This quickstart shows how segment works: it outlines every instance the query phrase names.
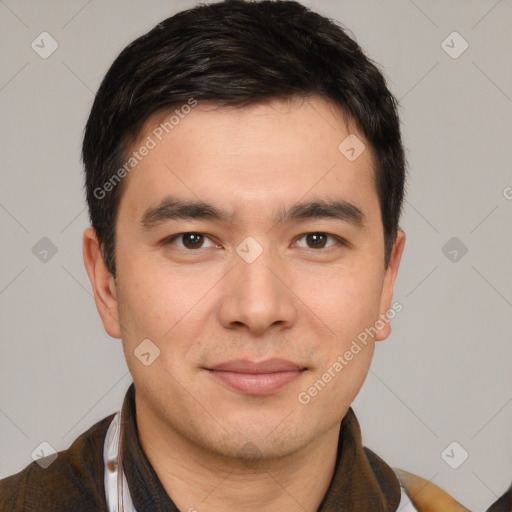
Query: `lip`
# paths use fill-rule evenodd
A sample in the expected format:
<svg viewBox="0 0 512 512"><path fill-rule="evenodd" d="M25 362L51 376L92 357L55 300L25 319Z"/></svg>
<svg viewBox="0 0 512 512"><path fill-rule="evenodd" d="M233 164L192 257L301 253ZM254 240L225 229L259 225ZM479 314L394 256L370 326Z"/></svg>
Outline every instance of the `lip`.
<svg viewBox="0 0 512 512"><path fill-rule="evenodd" d="M272 394L296 379L301 375L306 368L298 364L282 359L272 359L259 362L254 362L247 360L235 360L222 363L206 369L213 377L229 387L247 395L260 396Z"/></svg>
<svg viewBox="0 0 512 512"><path fill-rule="evenodd" d="M240 359L229 361L207 368L210 370L235 372L240 373L267 373L293 371L305 369L305 367L284 359L274 358L259 362L255 362L245 359Z"/></svg>

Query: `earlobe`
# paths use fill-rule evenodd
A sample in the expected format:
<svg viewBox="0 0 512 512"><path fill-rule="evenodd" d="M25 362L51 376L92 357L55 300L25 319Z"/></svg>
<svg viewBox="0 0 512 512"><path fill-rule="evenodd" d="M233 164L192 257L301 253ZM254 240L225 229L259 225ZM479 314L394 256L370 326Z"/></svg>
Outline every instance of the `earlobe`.
<svg viewBox="0 0 512 512"><path fill-rule="evenodd" d="M96 306L101 318L105 330L112 338L121 338L121 333L119 321L117 300L116 285L113 277L106 267L99 242L94 228L90 227L84 231L83 238L83 255L85 267L93 289Z"/></svg>
<svg viewBox="0 0 512 512"><path fill-rule="evenodd" d="M379 319L383 319L381 323L384 323L384 325L375 336L375 341L381 341L386 339L391 333L390 319L388 317L388 312L392 306L392 301L395 282L404 248L406 239L405 232L400 228L398 228L396 237L391 251L389 264L385 272L379 312Z"/></svg>

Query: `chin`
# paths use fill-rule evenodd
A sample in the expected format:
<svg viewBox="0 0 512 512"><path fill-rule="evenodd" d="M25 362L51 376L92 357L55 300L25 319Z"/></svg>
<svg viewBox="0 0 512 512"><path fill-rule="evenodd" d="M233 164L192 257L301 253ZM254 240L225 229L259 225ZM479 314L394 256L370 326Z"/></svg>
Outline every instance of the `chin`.
<svg viewBox="0 0 512 512"><path fill-rule="evenodd" d="M251 463L262 462L278 458L283 458L291 455L310 444L320 433L315 434L306 425L295 422L284 426L282 413L278 420L263 422L255 417L253 421L236 423L224 421L221 426L217 424L215 431L210 430L202 432L205 437L200 441L204 448L220 457L225 458L250 461Z"/></svg>

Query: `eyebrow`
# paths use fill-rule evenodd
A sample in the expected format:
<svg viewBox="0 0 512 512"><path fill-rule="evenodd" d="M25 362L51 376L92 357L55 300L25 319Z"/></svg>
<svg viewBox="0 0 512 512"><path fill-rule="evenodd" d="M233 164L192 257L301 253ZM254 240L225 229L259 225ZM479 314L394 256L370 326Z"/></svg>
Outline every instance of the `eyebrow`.
<svg viewBox="0 0 512 512"><path fill-rule="evenodd" d="M171 196L166 196L158 206L147 209L142 216L141 223L143 229L149 230L169 220L182 219L182 220L201 219L212 220L229 223L235 215L203 201L194 201L184 200ZM274 216L275 222L279 224L310 219L321 219L332 218L358 226L364 225L365 217L362 211L356 206L342 199L316 199L311 201L294 203L289 209L280 208Z"/></svg>
<svg viewBox="0 0 512 512"><path fill-rule="evenodd" d="M356 206L344 200L339 199L335 200L318 199L313 201L295 203L288 209L281 208L278 214L275 218L276 223L283 223L311 219L320 219L331 218L359 226L363 226L365 218L363 212Z"/></svg>

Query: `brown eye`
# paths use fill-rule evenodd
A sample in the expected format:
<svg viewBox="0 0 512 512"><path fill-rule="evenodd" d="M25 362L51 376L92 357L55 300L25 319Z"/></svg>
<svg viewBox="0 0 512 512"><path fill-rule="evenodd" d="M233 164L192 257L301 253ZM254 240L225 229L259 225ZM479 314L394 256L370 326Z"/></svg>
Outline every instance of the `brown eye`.
<svg viewBox="0 0 512 512"><path fill-rule="evenodd" d="M184 233L179 233L172 236L166 239L165 245L176 245L183 249L195 250L215 246L215 244L211 241L209 237L202 233L194 232L188 232ZM209 243L209 245L205 245L205 242Z"/></svg>
<svg viewBox="0 0 512 512"><path fill-rule="evenodd" d="M332 246L341 244L343 242L337 236L322 232L311 232L303 235L299 237L295 243L298 246L302 248L313 249L327 249Z"/></svg>
<svg viewBox="0 0 512 512"><path fill-rule="evenodd" d="M327 238L326 234L322 233L310 233L306 235L306 239L307 243L310 248L324 248L327 240Z"/></svg>
<svg viewBox="0 0 512 512"><path fill-rule="evenodd" d="M191 249L195 249L200 248L204 240L204 235L197 233L186 233L182 235L183 244L186 248Z"/></svg>

